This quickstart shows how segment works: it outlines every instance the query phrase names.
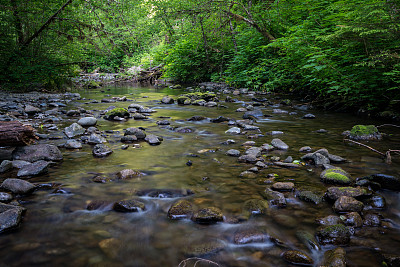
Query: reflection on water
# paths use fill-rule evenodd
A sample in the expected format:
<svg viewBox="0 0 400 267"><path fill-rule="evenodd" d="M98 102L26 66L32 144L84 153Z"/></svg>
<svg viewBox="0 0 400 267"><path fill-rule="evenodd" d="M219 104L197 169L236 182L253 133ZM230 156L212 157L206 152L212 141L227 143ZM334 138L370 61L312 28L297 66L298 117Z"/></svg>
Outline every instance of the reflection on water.
<svg viewBox="0 0 400 267"><path fill-rule="evenodd" d="M226 220L243 216L243 203L250 199L259 199L266 187L265 180L269 173L278 174L276 181L289 181L295 183L296 189L324 192L327 187L319 181L320 169L309 166L297 169L285 169L272 166L257 173L256 178L240 178L239 174L253 166L239 163L236 158L224 155L228 149L237 149L244 153L243 143L250 140L244 135L228 135L224 132L230 128L227 123L213 123L208 120L197 122L185 121L196 114L212 119L221 116L241 120L242 113L234 111L252 99L243 97L243 103L223 103L230 108L208 108L196 106L161 105L159 101L165 95L177 96L183 91L168 89L140 88L121 86L81 92L84 99L78 105L88 110L94 110L95 115L110 106L126 107L131 103L137 103L156 109L148 121L111 122L100 119L97 126L101 131L112 130L107 139L114 153L106 158L93 158L89 144L78 151L63 150L64 160L60 165L50 170L49 174L31 180L32 182L61 183L66 194L55 194L46 190L37 191L33 196L20 199L28 210L21 228L16 232L2 235L0 242L2 263L7 266L176 266L195 251L224 266L290 266L279 257L285 248L269 241L251 244L234 244L233 237L237 231L246 227L259 230L281 241L286 247L306 251L315 261L317 266L328 246L320 251L310 250L296 238L296 231L305 230L315 234L317 226L314 219L333 214L330 204L324 202L318 205L304 202L296 198L295 192L284 193L288 203L285 209L269 209L266 215L252 216L248 221L237 224L221 223L213 225L198 225L189 220L171 221L166 216L168 209L178 198L155 199L148 197L139 197L146 206L146 211L141 213L119 213L111 210L112 203L120 200L137 198L136 192L145 189L192 189L196 194L186 197L197 209L213 206L220 208L224 213ZM332 153L346 158L350 162L340 165L355 178L375 173L398 175L400 169L398 160L390 165L385 164L376 154L364 148L343 143L341 133L356 124L381 124L377 122L358 118L349 115L312 111L318 119L312 120L301 119L307 112L296 110L296 115L272 114L272 107L266 107L261 111L274 117L258 119L255 124L262 132L283 131L278 137L290 146L289 151L272 151L266 157L277 156L283 159L290 155L297 160L303 155L297 150L305 145L316 149L324 147ZM379 266L380 262L376 258L378 250L399 255L400 235L399 229L400 221L400 197L398 193L382 191L389 209L377 212L386 220L392 222L393 228L379 228L366 234L358 245L345 248L348 252L349 266ZM146 131L165 138L160 146L151 146L143 142L140 148L121 149L120 137L127 127L144 127ZM146 174L142 177L99 184L91 180L97 174L111 177L114 173L127 168L141 171ZM387 129L393 134L390 139L372 145L379 150L394 149L400 142L400 133L394 129ZM179 133L156 124L157 120L164 120L166 116L173 127L189 127L194 131L190 133ZM135 102L89 103L93 100L125 95ZM99 210L87 211L86 207L90 201L101 201L107 203ZM272 140L275 136L265 135L252 140L259 146ZM230 145L221 144L229 138L237 142ZM55 145L66 140L51 140ZM322 127L328 133L316 133ZM291 107L280 107L291 112ZM188 160L192 162L191 166L185 165Z"/></svg>

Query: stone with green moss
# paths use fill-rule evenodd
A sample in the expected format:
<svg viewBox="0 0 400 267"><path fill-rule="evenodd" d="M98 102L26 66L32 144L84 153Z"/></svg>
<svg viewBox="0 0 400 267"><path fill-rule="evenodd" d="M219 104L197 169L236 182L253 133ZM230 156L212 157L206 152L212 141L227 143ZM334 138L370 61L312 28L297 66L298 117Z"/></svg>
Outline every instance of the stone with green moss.
<svg viewBox="0 0 400 267"><path fill-rule="evenodd" d="M97 82L93 80L89 80L91 81L87 81L84 86L90 89L100 88L99 87L101 86L100 83Z"/></svg>
<svg viewBox="0 0 400 267"><path fill-rule="evenodd" d="M357 198L371 195L372 193L365 188L357 187L329 187L327 191L326 195L329 199L334 200L335 200L341 197L341 196L345 196Z"/></svg>
<svg viewBox="0 0 400 267"><path fill-rule="evenodd" d="M191 103L194 105L203 105L207 102L203 99L197 99L199 100L195 100Z"/></svg>
<svg viewBox="0 0 400 267"><path fill-rule="evenodd" d="M185 251L185 255L193 257L199 257L208 255L216 253L220 251L225 248L225 244L221 241L217 240L208 240L206 241L193 243L188 246Z"/></svg>
<svg viewBox="0 0 400 267"><path fill-rule="evenodd" d="M193 207L191 203L189 201L185 200L179 200L175 203L174 203L168 211L168 216L169 218L174 220L181 219L189 218L192 216L193 212Z"/></svg>
<svg viewBox="0 0 400 267"><path fill-rule="evenodd" d="M117 116L121 118L128 117L129 117L129 112L124 108L114 108L114 109L107 111L104 117L104 119L108 120L112 120Z"/></svg>
<svg viewBox="0 0 400 267"><path fill-rule="evenodd" d="M244 203L243 209L244 213L252 214L256 215L257 214L265 214L268 207L269 206L267 201L263 199L250 199Z"/></svg>
<svg viewBox="0 0 400 267"><path fill-rule="evenodd" d="M374 125L356 125L351 129L349 137L352 139L357 140L381 140L382 136Z"/></svg>
<svg viewBox="0 0 400 267"><path fill-rule="evenodd" d="M297 195L298 198L304 201L309 202L316 204L318 204L322 202L323 198L323 194L315 193L311 191L300 191Z"/></svg>
<svg viewBox="0 0 400 267"><path fill-rule="evenodd" d="M190 98L186 96L181 96L177 99L177 103L181 105L185 105L190 104Z"/></svg>
<svg viewBox="0 0 400 267"><path fill-rule="evenodd" d="M346 185L350 184L352 181L349 174L347 172L340 168L330 168L332 169L327 169L322 172L320 176L321 180L325 183L333 184Z"/></svg>
<svg viewBox="0 0 400 267"><path fill-rule="evenodd" d="M354 229L350 228L352 227L347 227L341 224L335 224L337 225L332 225L318 228L316 235L316 236L318 240L321 245L337 245L337 246L349 244L350 238Z"/></svg>

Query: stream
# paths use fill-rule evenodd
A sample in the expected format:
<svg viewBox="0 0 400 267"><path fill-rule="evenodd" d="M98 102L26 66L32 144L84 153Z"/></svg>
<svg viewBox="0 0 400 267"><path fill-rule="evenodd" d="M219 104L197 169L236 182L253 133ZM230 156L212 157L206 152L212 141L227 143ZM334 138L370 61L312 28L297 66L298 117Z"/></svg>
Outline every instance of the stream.
<svg viewBox="0 0 400 267"><path fill-rule="evenodd" d="M332 210L333 203L322 199L329 186L320 180L322 168L302 161L299 168L287 168L273 165L270 158L284 160L289 156L298 161L305 153L299 151L300 147L309 146L315 151L324 147L332 154L345 158L346 163L332 164L346 170L353 179L379 173L400 177L400 157L393 156L393 164L388 164L376 153L366 148L343 141L342 133L357 124L381 125L385 122L346 114L294 108L295 104L302 104L293 100L293 105L281 105L282 98L272 94L255 96L269 99L271 104L254 102L250 94L230 95L236 102L224 102L225 94L219 95L221 105L216 107L170 104L161 104L160 100L167 95L175 99L186 91L182 89L139 87L128 85L120 85L80 91L81 100L68 103L66 110L84 108L98 119L96 127L104 134L113 153L109 157L97 158L92 155L92 145L84 144L82 149L72 150L60 148L64 158L62 162L51 167L47 174L28 179L30 183L58 185L59 190L38 189L32 195L20 197L19 201L27 210L20 228L0 235L0 266L178 266L183 260L193 257L205 258L211 262L199 262L196 266L294 266L280 256L288 249L305 252L314 262L308 266L322 266L325 251L338 247L331 244L312 249L298 238L298 232L306 232L314 236L319 226L315 219L337 214ZM382 266L382 253L400 256L400 192L382 189L375 192L386 200L386 206L380 209L365 205L361 215L376 214L381 220L378 225L357 227L348 244L340 246L346 251L347 266ZM193 206L194 212L211 206L220 209L224 217L223 221L210 224L197 223L190 219L170 220L167 215L169 208L180 199L188 200ZM290 146L288 150L272 150L262 155L267 165L256 172L246 172L255 165L239 162L237 157L227 156L226 152L231 149L239 150L243 154L247 148L242 144L253 140L255 148L270 143L276 137ZM292 182L295 190L285 191L286 207L279 208L271 204L260 214L246 214L245 207L249 200L264 200L264 190L277 182ZM259 131L248 131L244 134L224 133L232 127L228 122L214 123L209 120L220 116L241 121L243 113L235 110L251 104L266 116L258 117L253 125L259 127ZM126 108L133 103L156 110L144 120L107 121L99 113L111 106ZM141 127L147 132L163 138L161 144L153 147L144 141L136 141L126 149L122 149L120 139L126 128ZM380 151L400 148L400 128L387 126L379 129L386 134L382 141L363 142ZM64 116L58 124L59 131L38 130L50 135L51 139L41 139L39 143L59 145L65 143L66 138L61 131L80 118ZM119 212L112 210L112 203L133 198L145 203L145 210L140 212ZM97 176L111 177L125 168L142 172L141 176L124 180L113 179L104 183L97 183L92 180ZM188 196L156 197L137 193L148 189L168 190L175 192L194 192ZM320 203L307 202L297 197L300 191L312 191L321 197ZM123 97L133 101L101 102L102 98ZM94 201L101 201L102 205L92 210L86 208ZM187 121L195 115L207 118L199 121ZM169 120L170 126L157 125L160 120ZM304 114L314 114L316 119L303 119ZM290 113L274 113L273 109L282 109ZM193 266L197 260L188 260L186 266ZM283 131L278 135L267 134L273 131ZM176 130L181 128L191 129L188 132ZM246 237L249 241L237 241Z"/></svg>

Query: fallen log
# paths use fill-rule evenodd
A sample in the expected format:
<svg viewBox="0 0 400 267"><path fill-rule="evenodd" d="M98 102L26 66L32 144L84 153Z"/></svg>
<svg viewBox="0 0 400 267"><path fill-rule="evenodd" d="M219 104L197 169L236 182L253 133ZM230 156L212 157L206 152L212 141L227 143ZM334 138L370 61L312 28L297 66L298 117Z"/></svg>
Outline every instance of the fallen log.
<svg viewBox="0 0 400 267"><path fill-rule="evenodd" d="M0 121L0 146L20 146L29 145L39 138L35 134L34 129L29 125L25 125L18 121Z"/></svg>

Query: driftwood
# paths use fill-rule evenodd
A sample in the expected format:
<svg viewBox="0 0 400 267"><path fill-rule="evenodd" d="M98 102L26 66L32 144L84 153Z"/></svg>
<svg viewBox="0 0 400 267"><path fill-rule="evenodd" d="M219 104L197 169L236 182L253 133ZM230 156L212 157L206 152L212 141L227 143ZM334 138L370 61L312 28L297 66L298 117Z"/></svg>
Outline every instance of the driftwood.
<svg viewBox="0 0 400 267"><path fill-rule="evenodd" d="M394 150L390 149L384 153L373 148L369 146L359 142L353 141L355 140L348 139L344 139L344 141L346 141L354 143L360 146L361 146L365 147L374 152L379 154L385 158L385 162L388 164L391 164L392 162L392 157L391 153L399 154L400 152L400 150Z"/></svg>
<svg viewBox="0 0 400 267"><path fill-rule="evenodd" d="M155 84L156 80L158 80L162 75L162 65L160 65L146 70L140 71L135 80L137 82L142 83L146 83Z"/></svg>
<svg viewBox="0 0 400 267"><path fill-rule="evenodd" d="M12 121L8 122L4 121L0 121L0 146L20 146L29 145L39 138L35 135L34 130L30 125L25 125L18 121Z"/></svg>

